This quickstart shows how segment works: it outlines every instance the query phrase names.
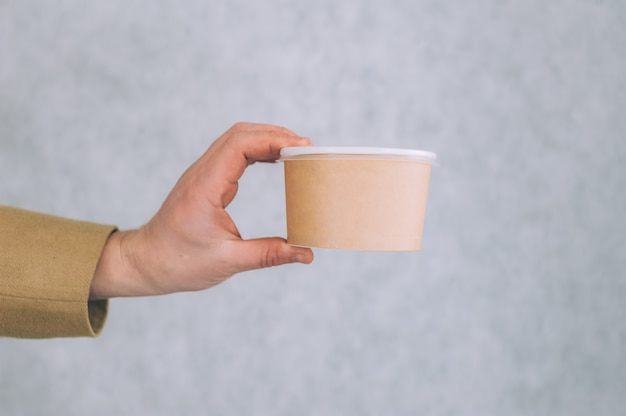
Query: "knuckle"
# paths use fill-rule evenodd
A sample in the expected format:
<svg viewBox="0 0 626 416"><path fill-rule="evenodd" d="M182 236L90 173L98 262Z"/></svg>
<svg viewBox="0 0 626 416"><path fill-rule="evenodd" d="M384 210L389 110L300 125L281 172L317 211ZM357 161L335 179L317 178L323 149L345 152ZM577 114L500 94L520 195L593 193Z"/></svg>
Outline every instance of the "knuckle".
<svg viewBox="0 0 626 416"><path fill-rule="evenodd" d="M266 268L268 267L272 267L282 264L281 260L280 251L274 244L265 250L265 254L262 261L262 266Z"/></svg>
<svg viewBox="0 0 626 416"><path fill-rule="evenodd" d="M233 124L230 129L233 132L240 132L246 129L249 125L249 123L240 121Z"/></svg>

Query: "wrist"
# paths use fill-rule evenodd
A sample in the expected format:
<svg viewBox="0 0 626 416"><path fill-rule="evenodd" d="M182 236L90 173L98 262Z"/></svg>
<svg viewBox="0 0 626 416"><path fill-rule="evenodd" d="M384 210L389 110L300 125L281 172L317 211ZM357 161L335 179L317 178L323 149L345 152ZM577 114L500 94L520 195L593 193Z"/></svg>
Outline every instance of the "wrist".
<svg viewBox="0 0 626 416"><path fill-rule="evenodd" d="M90 300L105 299L116 297L141 296L146 292L145 286L142 282L141 276L132 259L132 241L135 237L136 231L118 231L111 234L107 240L103 249L94 274L90 289Z"/></svg>

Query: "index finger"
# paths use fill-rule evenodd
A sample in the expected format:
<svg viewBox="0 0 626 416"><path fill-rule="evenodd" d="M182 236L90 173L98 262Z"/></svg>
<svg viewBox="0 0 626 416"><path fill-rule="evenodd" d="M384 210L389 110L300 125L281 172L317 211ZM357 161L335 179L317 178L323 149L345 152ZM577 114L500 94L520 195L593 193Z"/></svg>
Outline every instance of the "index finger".
<svg viewBox="0 0 626 416"><path fill-rule="evenodd" d="M312 144L310 140L300 136L285 128L266 124L237 123L213 143L201 159L202 165L206 168L205 177L212 182L210 188L222 197L227 196L225 200L229 201L236 191L237 183L243 174L247 166L257 161L272 162L278 160L282 147L297 146L306 146Z"/></svg>
<svg viewBox="0 0 626 416"><path fill-rule="evenodd" d="M264 124L245 124L242 128L241 134L236 134L231 142L244 156L249 163L253 163L257 161L274 161L278 159L280 155L280 151L283 147L311 145L311 141L307 138L302 137L283 127L275 126Z"/></svg>

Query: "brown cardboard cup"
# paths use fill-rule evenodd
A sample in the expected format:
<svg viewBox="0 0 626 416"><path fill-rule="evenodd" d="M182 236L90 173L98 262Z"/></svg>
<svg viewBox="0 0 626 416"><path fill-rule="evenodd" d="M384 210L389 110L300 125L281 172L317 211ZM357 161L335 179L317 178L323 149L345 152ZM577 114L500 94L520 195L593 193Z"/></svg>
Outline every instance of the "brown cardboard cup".
<svg viewBox="0 0 626 416"><path fill-rule="evenodd" d="M300 246L339 249L377 251L416 251L421 249L422 236L431 168L436 159L435 153L414 150L355 147L289 147L281 150L281 159L284 163L287 225L287 239L289 244Z"/></svg>

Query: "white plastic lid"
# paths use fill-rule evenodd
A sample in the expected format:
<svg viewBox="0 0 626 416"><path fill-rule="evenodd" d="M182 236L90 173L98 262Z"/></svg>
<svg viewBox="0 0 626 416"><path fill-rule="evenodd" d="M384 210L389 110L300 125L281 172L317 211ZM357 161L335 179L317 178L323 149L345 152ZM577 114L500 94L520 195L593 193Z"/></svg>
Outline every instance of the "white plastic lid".
<svg viewBox="0 0 626 416"><path fill-rule="evenodd" d="M306 146L300 146L298 147L286 147L280 150L280 160L300 160L323 159L340 159L344 157L351 159L355 159L416 160L435 163L437 157L435 153L421 150L390 148L366 147L328 147Z"/></svg>

